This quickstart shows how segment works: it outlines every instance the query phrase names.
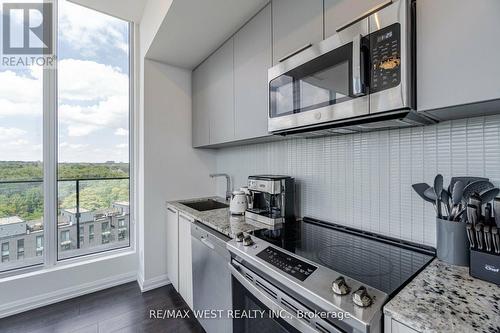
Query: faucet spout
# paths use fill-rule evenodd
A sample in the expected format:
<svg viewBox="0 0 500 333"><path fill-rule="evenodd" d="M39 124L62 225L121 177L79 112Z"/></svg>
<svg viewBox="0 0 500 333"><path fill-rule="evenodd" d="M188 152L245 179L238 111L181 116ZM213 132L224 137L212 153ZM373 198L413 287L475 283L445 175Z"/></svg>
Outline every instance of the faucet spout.
<svg viewBox="0 0 500 333"><path fill-rule="evenodd" d="M210 174L209 176L212 178L221 177L225 177L226 179L226 199L227 201L231 199L232 189L231 184L231 180L229 175L225 173L217 173L215 174Z"/></svg>

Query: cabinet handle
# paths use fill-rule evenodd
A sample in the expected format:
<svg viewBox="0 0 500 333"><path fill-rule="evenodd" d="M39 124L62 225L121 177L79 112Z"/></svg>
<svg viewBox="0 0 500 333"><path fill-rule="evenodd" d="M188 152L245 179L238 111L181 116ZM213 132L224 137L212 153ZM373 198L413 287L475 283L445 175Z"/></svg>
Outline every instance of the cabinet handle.
<svg viewBox="0 0 500 333"><path fill-rule="evenodd" d="M278 62L282 62L295 55L307 49L313 45L310 43L308 43L300 48L286 55L278 60Z"/></svg>
<svg viewBox="0 0 500 333"><path fill-rule="evenodd" d="M206 246L212 250L216 249L215 248L215 246L204 237L201 237L200 239L202 243L206 245Z"/></svg>
<svg viewBox="0 0 500 333"><path fill-rule="evenodd" d="M387 0L367 11L348 23L345 24L336 29L336 32L339 32L360 21L380 10L393 3L393 0Z"/></svg>

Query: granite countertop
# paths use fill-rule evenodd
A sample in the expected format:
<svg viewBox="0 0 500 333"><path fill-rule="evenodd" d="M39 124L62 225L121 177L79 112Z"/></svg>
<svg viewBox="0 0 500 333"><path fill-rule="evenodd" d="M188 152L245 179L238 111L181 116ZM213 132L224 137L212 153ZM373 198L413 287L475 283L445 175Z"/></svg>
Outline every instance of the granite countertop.
<svg viewBox="0 0 500 333"><path fill-rule="evenodd" d="M244 216L232 216L229 212L229 208L224 208L205 211L198 211L182 204L185 202L202 201L208 199L212 199L220 202L227 203L223 198L217 197L208 197L204 198L201 198L186 200L167 202L167 206L175 208L194 219L207 226L233 239L238 232L249 232L262 229L269 229L270 227L257 221L249 219Z"/></svg>
<svg viewBox="0 0 500 333"><path fill-rule="evenodd" d="M468 267L453 266L436 259L426 268L384 307L384 314L390 316L397 321L410 327L420 332L489 332L496 333L500 332L500 286L473 278L469 274Z"/></svg>

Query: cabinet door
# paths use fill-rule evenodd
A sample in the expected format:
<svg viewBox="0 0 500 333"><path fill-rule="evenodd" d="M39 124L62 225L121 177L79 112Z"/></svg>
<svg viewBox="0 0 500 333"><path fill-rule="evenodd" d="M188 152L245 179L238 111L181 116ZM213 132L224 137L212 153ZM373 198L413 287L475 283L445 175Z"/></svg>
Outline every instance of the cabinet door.
<svg viewBox="0 0 500 333"><path fill-rule="evenodd" d="M498 55L500 51L500 46L498 34L500 30L500 1L496 0L468 1L460 1L459 6L455 0L417 0L417 106L419 110L427 110L500 98L500 67L498 63Z"/></svg>
<svg viewBox="0 0 500 333"><path fill-rule="evenodd" d="M308 44L312 44L323 40L323 0L272 0L272 7L273 47L273 64L277 64L281 58L303 47Z"/></svg>
<svg viewBox="0 0 500 333"><path fill-rule="evenodd" d="M210 143L209 130L209 119L208 100L209 99L207 70L208 66L206 61L193 71L192 80L192 99L193 103L192 108L192 147L201 147Z"/></svg>
<svg viewBox="0 0 500 333"><path fill-rule="evenodd" d="M193 308L193 298L192 275L192 260L191 237L191 219L179 213L179 292L191 309Z"/></svg>
<svg viewBox="0 0 500 333"><path fill-rule="evenodd" d="M324 4L325 8L324 9L325 39L336 33L336 29L345 25L351 22L360 16L388 2L385 0L325 0Z"/></svg>
<svg viewBox="0 0 500 333"><path fill-rule="evenodd" d="M166 229L167 233L166 237L167 241L166 247L167 253L166 252L167 266L167 274L175 289L179 292L178 259L179 252L178 231L178 211L171 207L167 207L167 222Z"/></svg>
<svg viewBox="0 0 500 333"><path fill-rule="evenodd" d="M234 59L235 113L235 137L239 140L260 137L268 135L267 125L268 117L268 69L272 66L271 43L271 6L268 5L240 30L234 37Z"/></svg>
<svg viewBox="0 0 500 333"><path fill-rule="evenodd" d="M233 37L225 43L212 55L207 59L208 87L207 105L209 110L210 124L210 144L214 144L228 142L234 139L234 99L233 58L234 54L233 45Z"/></svg>

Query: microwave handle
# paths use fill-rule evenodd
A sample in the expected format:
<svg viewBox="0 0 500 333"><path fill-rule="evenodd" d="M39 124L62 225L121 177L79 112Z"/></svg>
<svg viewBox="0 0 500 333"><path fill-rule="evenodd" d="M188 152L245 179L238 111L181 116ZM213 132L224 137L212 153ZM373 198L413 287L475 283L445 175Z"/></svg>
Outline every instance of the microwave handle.
<svg viewBox="0 0 500 333"><path fill-rule="evenodd" d="M358 35L353 38L352 63L352 93L353 97L357 97L362 96L366 94L366 87L364 75L364 71L362 61L364 57L364 53L361 46L361 35Z"/></svg>

